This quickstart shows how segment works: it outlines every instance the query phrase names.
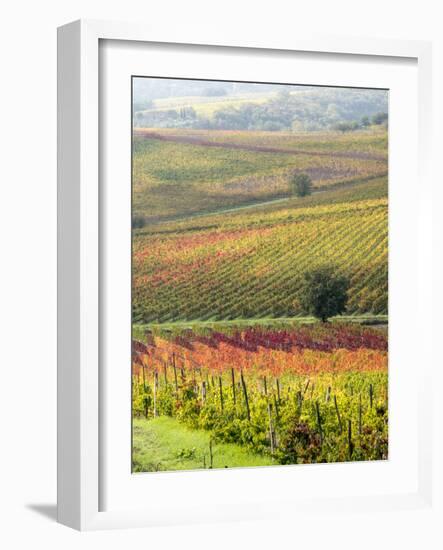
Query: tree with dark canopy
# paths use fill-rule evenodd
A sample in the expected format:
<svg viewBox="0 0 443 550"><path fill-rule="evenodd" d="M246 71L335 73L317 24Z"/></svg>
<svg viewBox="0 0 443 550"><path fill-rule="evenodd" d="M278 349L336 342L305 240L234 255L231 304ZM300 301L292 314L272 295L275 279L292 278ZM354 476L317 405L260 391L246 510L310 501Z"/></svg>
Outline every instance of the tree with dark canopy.
<svg viewBox="0 0 443 550"><path fill-rule="evenodd" d="M340 314L345 311L348 295L349 282L345 276L337 274L337 270L332 266L322 266L304 273L303 282L298 295L298 301L305 314L309 314L314 316L324 322L329 318Z"/></svg>
<svg viewBox="0 0 443 550"><path fill-rule="evenodd" d="M307 174L301 173L300 174L296 174L291 178L290 182L290 186L294 194L299 197L302 197L310 195L312 191L312 182L310 177Z"/></svg>

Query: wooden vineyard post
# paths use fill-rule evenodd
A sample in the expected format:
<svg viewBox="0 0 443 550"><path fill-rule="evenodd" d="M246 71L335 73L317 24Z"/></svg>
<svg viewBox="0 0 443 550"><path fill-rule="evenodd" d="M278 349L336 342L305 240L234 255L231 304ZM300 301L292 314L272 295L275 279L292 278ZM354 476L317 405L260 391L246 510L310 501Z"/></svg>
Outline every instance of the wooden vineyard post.
<svg viewBox="0 0 443 550"><path fill-rule="evenodd" d="M330 400L331 388L331 386L328 386L326 393L325 400L327 402L331 401Z"/></svg>
<svg viewBox="0 0 443 550"><path fill-rule="evenodd" d="M209 456L210 460L209 469L212 469L213 467L213 447L212 436L209 441Z"/></svg>
<svg viewBox="0 0 443 550"><path fill-rule="evenodd" d="M273 395L274 404L276 417L276 421L279 422L279 406L278 404L279 402L275 395Z"/></svg>
<svg viewBox="0 0 443 550"><path fill-rule="evenodd" d="M153 406L153 413L154 417L157 417L158 415L157 406L157 402L158 382L158 373L156 370L154 373L154 387L153 396L154 401Z"/></svg>
<svg viewBox="0 0 443 550"><path fill-rule="evenodd" d="M323 443L323 432L322 428L320 410L318 401L315 402L316 415L318 427L320 438L320 445L324 444Z"/></svg>
<svg viewBox="0 0 443 550"><path fill-rule="evenodd" d="M244 396L245 403L247 414L247 418L249 422L250 420L250 412L248 396L247 389L243 374L243 373L242 369L240 372L240 376L242 388Z"/></svg>
<svg viewBox="0 0 443 550"><path fill-rule="evenodd" d="M359 422L359 434L361 437L362 431L362 401L361 392L359 395L359 416L358 414Z"/></svg>
<svg viewBox="0 0 443 550"><path fill-rule="evenodd" d="M278 378L275 379L277 394L277 398L279 405L281 401L280 387L280 383Z"/></svg>
<svg viewBox="0 0 443 550"><path fill-rule="evenodd" d="M164 371L164 378L166 388L168 386L167 371L167 362L165 362L163 363Z"/></svg>
<svg viewBox="0 0 443 550"><path fill-rule="evenodd" d="M219 376L219 388L220 402L221 412L223 412L224 408L223 393L222 382L222 378L223 377Z"/></svg>
<svg viewBox="0 0 443 550"><path fill-rule="evenodd" d="M202 403L205 404L206 398L206 382L204 381L202 381L201 393L202 399Z"/></svg>
<svg viewBox="0 0 443 550"><path fill-rule="evenodd" d="M352 440L352 421L350 420L348 420L348 450L349 460L351 460L353 452L354 446Z"/></svg>
<svg viewBox="0 0 443 550"><path fill-rule="evenodd" d="M269 402L268 404L268 408L269 428L269 432L271 451L271 455L275 454L274 453L274 433L272 419L272 406Z"/></svg>
<svg viewBox="0 0 443 550"><path fill-rule="evenodd" d="M235 379L235 375L234 370L235 369L231 368L231 381L232 389L233 403L235 408L236 402L236 398Z"/></svg>
<svg viewBox="0 0 443 550"><path fill-rule="evenodd" d="M297 412L299 416L301 416L303 404L303 397L301 391L297 391L296 397L297 401Z"/></svg>
<svg viewBox="0 0 443 550"><path fill-rule="evenodd" d="M144 393L146 393L146 384L145 369L145 365L143 361L142 364L142 371L143 385Z"/></svg>
<svg viewBox="0 0 443 550"><path fill-rule="evenodd" d="M266 376L263 376L263 383L264 395L266 396L268 395L267 386L267 380Z"/></svg>
<svg viewBox="0 0 443 550"><path fill-rule="evenodd" d="M148 416L148 398L146 397L145 396L143 400L144 406L144 411L145 417L147 420Z"/></svg>
<svg viewBox="0 0 443 550"><path fill-rule="evenodd" d="M172 361L174 376L175 388L175 392L178 393L178 387L177 374L175 358L175 353L173 353L172 356Z"/></svg>
<svg viewBox="0 0 443 550"><path fill-rule="evenodd" d="M371 410L373 406L373 387L372 382L369 387L369 391L370 405Z"/></svg>
<svg viewBox="0 0 443 550"><path fill-rule="evenodd" d="M334 404L338 422L339 428L339 433L342 434L342 430L343 431L341 418L338 405L336 396L334 394Z"/></svg>

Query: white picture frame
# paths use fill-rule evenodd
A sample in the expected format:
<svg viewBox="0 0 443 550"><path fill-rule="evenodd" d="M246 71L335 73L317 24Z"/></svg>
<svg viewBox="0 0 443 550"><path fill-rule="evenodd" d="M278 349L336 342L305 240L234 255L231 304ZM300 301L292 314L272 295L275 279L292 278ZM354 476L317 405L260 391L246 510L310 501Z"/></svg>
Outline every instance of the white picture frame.
<svg viewBox="0 0 443 550"><path fill-rule="evenodd" d="M329 53L338 56L362 56L390 58L393 63L408 58L417 63L418 99L418 190L420 210L417 214L417 265L421 282L418 314L433 315L423 297L430 301L430 291L425 289L431 270L432 249L422 244L431 240L431 203L423 198L432 188L429 164L431 129L431 47L429 43L301 35L270 40L248 37L226 43L221 36L186 36L186 31L169 36L144 26L114 22L78 21L60 28L58 36L58 186L58 279L58 522L80 530L148 526L218 520L257 519L270 514L264 508L266 500L236 507L202 506L197 516L194 507L187 510L179 505L169 513L162 507L128 507L126 502L109 510L102 510L100 485L103 481L103 454L102 429L105 409L101 406L100 305L103 295L100 283L102 262L100 212L103 207L100 189L100 105L99 86L101 41L125 41L128 47L141 43L153 44L196 45L203 51L214 46L228 48L231 56L237 52L254 51ZM418 470L416 487L406 493L401 491L383 495L351 495L326 498L322 494L300 501L285 500L286 514L296 509L317 510L333 505L344 513L358 506L363 510L431 509L432 503L431 401L427 389L431 387L433 358L427 350L417 384ZM284 470L272 469L270 475L285 476ZM214 478L224 476L228 472L209 472ZM190 473L175 473L175 480ZM197 473L202 484L207 480Z"/></svg>

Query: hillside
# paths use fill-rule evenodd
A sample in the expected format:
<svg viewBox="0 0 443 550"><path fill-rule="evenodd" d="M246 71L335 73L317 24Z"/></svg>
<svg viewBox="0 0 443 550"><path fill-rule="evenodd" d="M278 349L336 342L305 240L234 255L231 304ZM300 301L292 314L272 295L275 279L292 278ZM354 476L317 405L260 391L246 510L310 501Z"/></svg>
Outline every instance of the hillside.
<svg viewBox="0 0 443 550"><path fill-rule="evenodd" d="M132 362L133 472L289 464L304 464L387 459L389 446L388 323L388 91L380 90L146 78L134 78L132 180Z"/></svg>
<svg viewBox="0 0 443 550"><path fill-rule="evenodd" d="M345 122L361 123L363 119L373 117L388 110L388 91L380 90L325 87L320 88L300 85L264 85L260 84L192 81L186 81L159 79L135 79L134 86L133 120L135 127L182 128L229 130L263 130L267 131L332 129L335 125Z"/></svg>
<svg viewBox="0 0 443 550"><path fill-rule="evenodd" d="M310 176L316 190L387 175L387 132L382 129L354 132L350 135L333 132L299 134L280 132L233 132L145 129L135 131L133 150L133 216L147 224L287 197L289 196L289 180L292 174L302 172Z"/></svg>
<svg viewBox="0 0 443 550"><path fill-rule="evenodd" d="M387 192L386 177L353 186L355 187L328 191L303 199L294 199L253 209L201 217L197 219L166 223L135 231L133 245L133 293L134 321L149 322L164 322L178 320L192 320L275 317L288 317L299 314L296 296L304 271L318 264L332 263L351 280L348 312L354 314L362 313L387 314Z"/></svg>

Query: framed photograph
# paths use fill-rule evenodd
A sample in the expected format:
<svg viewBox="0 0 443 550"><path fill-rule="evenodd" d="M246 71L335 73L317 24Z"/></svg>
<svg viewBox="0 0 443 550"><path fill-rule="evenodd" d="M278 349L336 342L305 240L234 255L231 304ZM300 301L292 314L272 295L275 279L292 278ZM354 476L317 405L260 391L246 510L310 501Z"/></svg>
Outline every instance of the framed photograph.
<svg viewBox="0 0 443 550"><path fill-rule="evenodd" d="M429 192L430 94L430 45L426 43L303 36L227 43L220 37L158 36L153 29L124 24L81 20L58 29L59 200L58 521L80 530L288 516L331 507L340 512L432 508L430 389L433 362L429 331L419 320L432 317L429 284L432 260Z"/></svg>

